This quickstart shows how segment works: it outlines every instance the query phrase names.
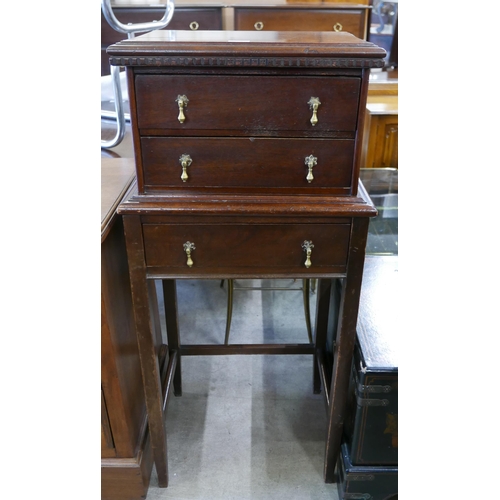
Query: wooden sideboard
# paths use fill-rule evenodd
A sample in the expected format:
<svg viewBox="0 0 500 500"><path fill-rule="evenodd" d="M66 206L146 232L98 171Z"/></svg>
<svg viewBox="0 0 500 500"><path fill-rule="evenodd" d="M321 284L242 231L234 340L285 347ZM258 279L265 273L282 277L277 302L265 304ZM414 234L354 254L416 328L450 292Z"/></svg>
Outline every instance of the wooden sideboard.
<svg viewBox="0 0 500 500"><path fill-rule="evenodd" d="M146 495L152 468L152 451L147 435L146 412L138 350L135 333L129 275L122 219L116 211L119 204L133 186L135 177L134 159L115 159L101 158L101 165L101 500L138 500Z"/></svg>

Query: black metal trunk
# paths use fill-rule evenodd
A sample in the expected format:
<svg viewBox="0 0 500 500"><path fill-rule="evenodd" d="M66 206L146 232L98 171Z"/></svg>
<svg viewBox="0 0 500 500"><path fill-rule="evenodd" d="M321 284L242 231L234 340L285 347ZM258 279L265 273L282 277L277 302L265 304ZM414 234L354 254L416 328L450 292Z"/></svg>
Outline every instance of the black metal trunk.
<svg viewBox="0 0 500 500"><path fill-rule="evenodd" d="M345 441L352 465L398 465L398 376L397 347L398 337L401 333L396 325L397 309L397 256L371 256L366 259L357 329L357 338L353 361L350 391L349 409L344 424Z"/></svg>
<svg viewBox="0 0 500 500"><path fill-rule="evenodd" d="M347 447L344 442L342 446L337 465L337 484L339 500L397 500L398 486L398 474L397 466L365 466L353 465L350 461Z"/></svg>

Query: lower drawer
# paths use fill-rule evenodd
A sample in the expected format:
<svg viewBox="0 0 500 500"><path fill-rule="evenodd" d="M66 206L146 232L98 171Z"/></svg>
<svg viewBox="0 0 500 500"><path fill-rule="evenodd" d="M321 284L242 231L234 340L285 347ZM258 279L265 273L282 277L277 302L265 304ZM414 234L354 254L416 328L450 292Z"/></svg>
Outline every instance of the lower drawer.
<svg viewBox="0 0 500 500"><path fill-rule="evenodd" d="M366 39L366 9L316 9L282 8L236 8L234 10L235 30L242 30L301 31L343 31L348 32L362 39Z"/></svg>
<svg viewBox="0 0 500 500"><path fill-rule="evenodd" d="M166 274L170 276L211 275L216 276L233 275L307 275L344 273L346 268L350 233L350 223L326 224L211 224L204 225L190 224L146 224L143 227L146 266L150 275ZM310 255L308 260L306 249L310 246Z"/></svg>
<svg viewBox="0 0 500 500"><path fill-rule="evenodd" d="M242 138L202 138L146 137L141 139L142 161L145 192L157 189L221 188L259 188L261 192L271 189L282 191L293 188L293 193L316 194L328 194L334 192L341 194L350 193L355 140L302 139Z"/></svg>

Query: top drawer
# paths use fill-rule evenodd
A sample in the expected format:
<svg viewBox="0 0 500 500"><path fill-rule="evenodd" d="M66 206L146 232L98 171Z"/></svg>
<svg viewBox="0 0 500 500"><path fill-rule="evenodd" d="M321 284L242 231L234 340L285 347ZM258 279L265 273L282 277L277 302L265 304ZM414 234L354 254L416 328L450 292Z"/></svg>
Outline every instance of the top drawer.
<svg viewBox="0 0 500 500"><path fill-rule="evenodd" d="M366 9L306 9L284 8L241 8L235 7L234 12L235 30L251 30L290 31L343 31L348 32L362 39L366 39Z"/></svg>
<svg viewBox="0 0 500 500"><path fill-rule="evenodd" d="M218 131L225 130L256 135L268 135L274 131L305 132L315 135L337 131L356 131L361 78L353 77L237 76L231 75L204 76L200 75L137 75L135 80L138 124L141 134L182 134L186 130L190 135L205 134L211 130ZM311 98L318 98L316 114ZM178 96L185 96L184 104L179 103ZM311 120L315 115L317 121L314 126Z"/></svg>

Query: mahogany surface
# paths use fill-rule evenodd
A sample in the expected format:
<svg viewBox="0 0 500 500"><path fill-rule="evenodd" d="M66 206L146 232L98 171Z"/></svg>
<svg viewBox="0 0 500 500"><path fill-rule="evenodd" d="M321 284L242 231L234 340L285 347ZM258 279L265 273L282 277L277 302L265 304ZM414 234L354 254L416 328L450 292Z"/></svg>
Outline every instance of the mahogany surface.
<svg viewBox="0 0 500 500"><path fill-rule="evenodd" d="M155 224L143 224L146 265L150 274L155 275L161 274L186 276L186 260L182 244L187 241L203 241L203 247L193 251L193 259L196 263L196 275L203 274L214 276L251 273L257 275L290 275L331 274L345 272L347 259L350 224L282 224L248 224L243 220L237 223L228 225L217 223L188 225L180 223L175 225ZM301 246L306 236L314 242L318 249L314 254L314 272L304 267L305 255ZM220 242L227 242L226 247ZM277 251L277 241L280 247Z"/></svg>
<svg viewBox="0 0 500 500"><path fill-rule="evenodd" d="M323 57L327 67L351 67L356 68L383 67L384 50L370 42L361 40L350 33L342 32L265 31L261 32L249 31L201 31L194 32L170 30L159 30L122 41L109 47L107 52L110 56L110 62L114 65L118 64L120 57L124 57L123 64L128 67L137 66L153 68L159 66L174 66L179 63L183 66L202 65L229 66L227 58L238 55L252 58L256 61L248 63L253 67L270 64L261 58L273 56L278 57L286 56L293 57L295 62L302 61L302 66L308 63L308 67L322 66L316 61ZM332 66L332 60L344 60L345 64ZM184 60L182 65L178 59L190 56L200 59ZM210 61L205 58L212 56L218 57L218 61ZM148 56L148 60L142 60L140 56ZM271 60L271 66L276 63Z"/></svg>
<svg viewBox="0 0 500 500"><path fill-rule="evenodd" d="M101 496L102 500L139 500L147 493L153 463L151 450L147 436L146 410L138 348L136 339L128 264L122 218L116 212L117 206L128 193L135 178L134 162L130 159L113 159L103 158L101 162Z"/></svg>
<svg viewBox="0 0 500 500"><path fill-rule="evenodd" d="M241 138L229 137L225 138L161 137L142 137L141 142L143 161L148 167L144 172L144 190L150 193L163 191L167 189L182 192L188 188L213 188L219 191L223 189L229 194L238 191L240 187L253 188L261 192L271 190L285 193L322 194L348 194L350 190L355 145L354 140L306 139L300 138ZM181 179L182 170L178 159L188 149L194 162L189 168L189 178L186 184ZM319 159L314 169L315 182L311 185L305 180L308 170L304 160L310 153ZM333 157L331 154L332 149L336 150ZM273 161L269 162L271 156Z"/></svg>
<svg viewBox="0 0 500 500"><path fill-rule="evenodd" d="M224 135L234 130L258 136L268 136L270 131L290 131L301 132L309 129L314 136L331 136L332 131L355 131L360 78L316 78L311 82L309 77L293 77L279 78L263 75L259 76L259 85L255 87L255 77L228 74L213 76L190 75L137 75L136 83L139 129L147 129L164 128L173 131L189 131L190 135L202 135L207 130L215 130ZM180 93L189 95L190 102L185 112L186 120L182 125L177 119L177 113L172 113L172 103ZM309 121L310 115L307 103L311 96L322 94L319 123L312 130ZM303 110L299 108L299 103L303 105Z"/></svg>
<svg viewBox="0 0 500 500"><path fill-rule="evenodd" d="M185 7L180 6L176 3L174 14L168 26L169 29L184 30L192 29L194 22L197 29L208 30L218 30L222 29L222 6L217 6L197 7L193 6ZM165 6L154 7L146 5L142 7L135 6L125 7L113 6L113 11L116 17L121 23L126 24L130 23L135 24L149 22L161 19L165 13ZM126 34L115 31L106 20L101 11L101 76L110 74L109 59L106 50L108 46L119 41L127 38Z"/></svg>
<svg viewBox="0 0 500 500"><path fill-rule="evenodd" d="M330 9L306 6L299 6L293 5L286 9L269 7L236 7L234 11L234 22L236 30L253 30L256 23L262 23L262 29L273 30L332 31L335 25L339 30L351 33L360 38L366 38L367 12L366 8L356 8L352 6L346 6L334 10Z"/></svg>
<svg viewBox="0 0 500 500"><path fill-rule="evenodd" d="M385 51L348 33L217 31L181 32L162 30L121 42L107 49L112 63L126 66L138 183L137 191L118 208L124 219L136 327L153 452L160 486L168 486L168 465L164 410L168 396L155 342L153 277L164 279L165 305L169 356L177 361L166 376L173 381L174 393L181 395L181 355L256 354L314 354L313 391L324 388L328 417L324 473L325 481L334 482L333 471L340 446L353 347L369 217L377 212L358 180L360 150L369 68L382 66ZM177 324L175 278L293 277L320 278L316 336L314 344L269 346L183 346ZM334 278L344 278L338 325L334 325L329 310L329 282ZM325 365L326 331L334 327L338 344L333 367ZM319 155L313 182L307 182L304 160L312 148ZM182 182L178 152L192 156L186 181ZM189 99L184 122L179 120L177 96L185 93ZM310 97L321 98L317 127L311 121ZM305 242L313 242L310 268L306 264ZM195 244L190 265L183 245L187 242ZM294 169L298 169L303 179L297 179Z"/></svg>

